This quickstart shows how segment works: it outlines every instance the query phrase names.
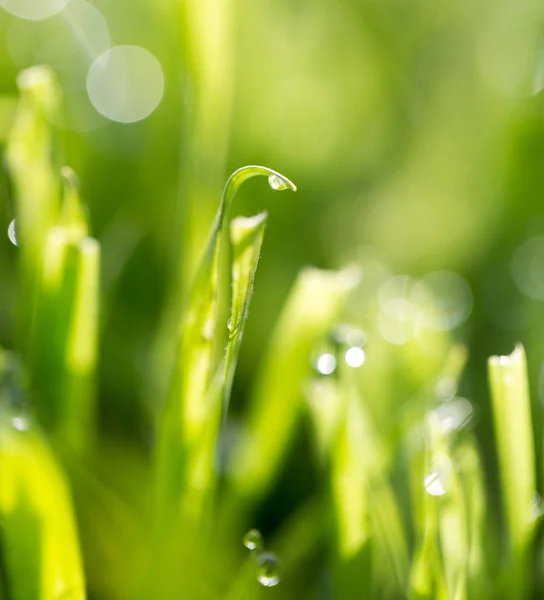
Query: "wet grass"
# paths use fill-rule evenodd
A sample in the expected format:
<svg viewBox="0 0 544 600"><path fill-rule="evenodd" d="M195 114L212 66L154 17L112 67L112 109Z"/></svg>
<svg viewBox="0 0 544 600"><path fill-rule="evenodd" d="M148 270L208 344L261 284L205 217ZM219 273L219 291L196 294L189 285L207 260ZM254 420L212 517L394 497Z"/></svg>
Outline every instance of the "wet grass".
<svg viewBox="0 0 544 600"><path fill-rule="evenodd" d="M163 325L175 342L175 353L159 352L164 394L150 402L145 440L140 443L110 437L102 424L96 385L100 328L100 243L90 234L88 217L75 174L57 161L51 115L60 108L54 78L47 69L34 69L20 76L20 104L5 152L15 202L20 286L16 314L16 352L1 354L0 423L0 597L12 600L101 598L106 599L169 598L248 600L261 598L492 599L532 598L543 592L536 565L541 559L537 465L527 377L524 348L488 361L500 486L498 497L485 474L473 404L457 395L467 354L448 328L418 324L418 338L402 344L386 342L377 330L375 310L362 310L363 301L376 297L376 285L367 282L367 269L352 265L336 272L307 268L297 278L261 357L246 411L229 412L235 373L265 234L267 215L231 218L234 195L247 178L264 175L273 191L297 189L281 174L262 166L241 167L228 180L206 245L200 250L192 283L174 311L169 305ZM304 485L296 507L281 506L275 523L265 515L271 499L281 498L284 472L295 461L299 470L288 478L290 486ZM431 297L424 304L435 320L440 314L440 304ZM310 471L317 475L313 483L304 484ZM252 530L262 522L265 537ZM299 461L292 455L303 447Z"/></svg>

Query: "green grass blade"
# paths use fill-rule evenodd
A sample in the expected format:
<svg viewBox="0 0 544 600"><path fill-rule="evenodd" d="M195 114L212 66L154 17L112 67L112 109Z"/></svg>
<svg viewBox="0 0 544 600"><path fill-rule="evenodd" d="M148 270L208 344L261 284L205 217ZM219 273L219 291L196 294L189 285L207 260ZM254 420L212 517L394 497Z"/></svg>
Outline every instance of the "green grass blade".
<svg viewBox="0 0 544 600"><path fill-rule="evenodd" d="M215 465L218 434L223 405L227 403L247 312L264 229L264 215L234 222L231 228L234 256L232 267L233 287L231 325L235 328L229 338L225 355L218 357L217 342L220 274L220 253L228 208L237 190L244 181L258 175L268 176L271 188L297 190L287 178L265 167L251 166L236 170L227 182L209 239L182 322L179 348L166 404L160 416L157 446L156 490L157 543L166 549L171 545L164 541L173 538L183 528L186 540L191 540L199 532L202 541L202 516L211 513L203 508L210 501L216 475Z"/></svg>
<svg viewBox="0 0 544 600"><path fill-rule="evenodd" d="M332 449L331 482L332 505L336 527L335 554L335 590L338 597L347 597L353 589L361 590L361 597L368 597L371 591L372 578L371 573L371 547L370 518L368 497L369 473L365 460L366 442L367 437L359 400L349 386L341 391L345 398L338 398L344 405L342 420Z"/></svg>
<svg viewBox="0 0 544 600"><path fill-rule="evenodd" d="M233 250L232 273L232 301L230 317L228 325L229 333L225 361L225 384L224 388L225 404L230 396L233 380L250 303L255 275L262 245L267 216L265 212L250 218L239 217L233 220L230 225L230 236Z"/></svg>
<svg viewBox="0 0 544 600"><path fill-rule="evenodd" d="M198 446L195 450L188 476L188 493L191 497L189 514L198 515L206 501L211 501L211 494L215 486L216 472L215 464L221 416L226 417L230 395L253 288L253 284L262 245L266 220L266 213L251 218L239 217L230 222L230 235L233 253L232 262L232 302L228 327L229 335L223 360L212 382L209 386L203 404L207 414L205 426L202 428Z"/></svg>
<svg viewBox="0 0 544 600"><path fill-rule="evenodd" d="M489 559L486 552L486 546L490 545L491 532L486 529L486 510L485 483L481 461L474 437L468 431L463 433L454 450L454 459L458 467L466 500L468 540L469 544L469 551L467 559L467 570L468 574L467 585L469 597L489 598L490 586L488 571L488 565Z"/></svg>
<svg viewBox="0 0 544 600"><path fill-rule="evenodd" d="M1 534L7 581L11 600L83 600L85 596L85 586L75 522L70 498L65 479L54 458L38 431L22 417L2 412L0 416L0 518L2 522Z"/></svg>
<svg viewBox="0 0 544 600"><path fill-rule="evenodd" d="M534 521L531 517L531 508L536 488L534 445L531 417L531 410L525 352L522 346L518 345L510 356L494 356L489 359L489 374L495 430L500 469L503 501L509 535L512 556L509 562L511 588L510 593L512 599L524 597L526 590L528 571L528 553L534 531Z"/></svg>
<svg viewBox="0 0 544 600"><path fill-rule="evenodd" d="M233 458L233 492L241 500L254 501L265 495L277 476L294 432L297 418L302 407L303 385L311 369L310 358L318 343L339 317L344 302L358 281L358 271L350 268L339 272L331 272L308 268L299 275L277 325L257 380L249 420L247 440L240 445Z"/></svg>
<svg viewBox="0 0 544 600"><path fill-rule="evenodd" d="M58 225L50 230L46 238L32 341L31 372L36 412L40 421L58 440L69 444L73 449L82 450L90 443L93 436L95 404L94 393L94 376L96 365L100 256L100 248L97 241L87 236L88 228L74 173L64 168L65 190L62 210Z"/></svg>
<svg viewBox="0 0 544 600"><path fill-rule="evenodd" d="M162 414L159 435L159 495L170 505L177 503L184 487L183 466L193 446L200 447L200 439L209 414L210 404L205 398L210 398L209 389L219 365L216 359L216 337L219 285L219 255L226 212L237 190L244 181L260 174L281 182L285 189L297 189L294 185L282 175L264 167L251 166L242 168L233 173L227 182L204 255L196 276L194 287L182 323L180 344L172 378L168 400Z"/></svg>
<svg viewBox="0 0 544 600"><path fill-rule="evenodd" d="M197 439L200 434L200 430L207 416L207 408L203 399L218 366L215 360L215 335L217 324L219 269L219 255L226 212L237 190L244 181L256 175L263 175L280 178L289 189L297 189L286 178L264 167L243 167L231 175L226 185L221 202L203 259L198 270L194 287L183 321L180 345L171 385L168 401L164 412L165 420L176 421L176 430L173 435L189 445Z"/></svg>
<svg viewBox="0 0 544 600"><path fill-rule="evenodd" d="M30 327L29 316L32 312L36 285L40 274L43 249L47 233L57 220L60 200L60 186L56 168L52 159L55 142L49 120L59 110L59 94L52 71L46 67L34 67L20 74L18 80L20 100L14 124L7 141L6 157L16 201L17 237L19 241L21 257L22 291L21 297L20 316L23 321L23 344Z"/></svg>

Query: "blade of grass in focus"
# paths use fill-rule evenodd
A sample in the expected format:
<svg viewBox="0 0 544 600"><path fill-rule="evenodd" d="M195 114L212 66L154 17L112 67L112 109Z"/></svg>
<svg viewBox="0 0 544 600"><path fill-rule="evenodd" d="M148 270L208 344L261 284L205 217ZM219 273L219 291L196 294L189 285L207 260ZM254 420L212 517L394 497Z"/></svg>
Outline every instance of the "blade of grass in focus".
<svg viewBox="0 0 544 600"><path fill-rule="evenodd" d="M205 396L201 402L206 418L197 441L187 475L187 495L185 502L190 506L189 513L198 519L199 512L205 511L206 502L211 512L210 504L217 473L216 466L221 417L225 420L239 352L250 303L255 275L262 245L267 215L263 213L252 218L238 217L230 223L230 234L233 252L232 265L232 289L231 310L228 325L229 334L225 352L212 381L208 385Z"/></svg>
<svg viewBox="0 0 544 600"><path fill-rule="evenodd" d="M502 488L502 496L508 531L510 555L507 572L510 599L523 598L528 591L529 559L529 554L534 532L534 521L531 517L531 506L534 500L536 485L534 446L531 417L531 411L525 351L519 344L509 356L492 356L488 362L494 422Z"/></svg>
<svg viewBox="0 0 544 600"><path fill-rule="evenodd" d="M223 232L229 206L239 186L248 178L259 175L267 176L272 189L297 189L290 181L280 174L265 167L251 166L238 169L227 182L210 236L182 322L179 347L168 398L159 422L157 449L156 495L157 539L159 546L169 548L168 539L182 530L188 541L199 531L201 535L202 517L212 514L210 503L216 475L216 458L218 433L223 409L226 409L252 290L252 285L263 239L265 216L233 221L230 231L233 245L231 331L223 357L217 356L220 269L220 255Z"/></svg>

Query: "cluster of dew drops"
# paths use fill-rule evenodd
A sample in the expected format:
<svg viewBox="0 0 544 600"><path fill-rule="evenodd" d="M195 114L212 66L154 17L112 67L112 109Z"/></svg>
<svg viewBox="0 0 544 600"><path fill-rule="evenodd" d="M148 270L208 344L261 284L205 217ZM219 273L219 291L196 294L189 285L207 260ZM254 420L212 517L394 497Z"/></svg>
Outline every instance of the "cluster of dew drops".
<svg viewBox="0 0 544 600"><path fill-rule="evenodd" d="M251 529L243 536L243 544L250 552L255 561L256 567L256 577L258 582L265 587L272 587L278 584L281 578L281 564L275 554L271 552L264 551L264 544L262 535L257 529Z"/></svg>
<svg viewBox="0 0 544 600"><path fill-rule="evenodd" d="M342 348L343 359L348 366L352 368L357 368L362 366L365 362L366 356L363 348L366 343L366 336L364 332L359 329L346 324L338 324L331 333L330 337L338 349ZM338 353L324 352L318 356L314 366L317 372L321 375L331 375L337 370L337 361Z"/></svg>

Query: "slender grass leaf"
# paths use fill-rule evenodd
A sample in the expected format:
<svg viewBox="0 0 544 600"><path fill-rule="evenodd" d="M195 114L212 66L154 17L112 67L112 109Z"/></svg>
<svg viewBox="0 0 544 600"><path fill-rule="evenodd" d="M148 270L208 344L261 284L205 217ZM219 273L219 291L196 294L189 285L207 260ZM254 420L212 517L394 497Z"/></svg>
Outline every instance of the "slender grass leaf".
<svg viewBox="0 0 544 600"><path fill-rule="evenodd" d="M179 348L170 388L169 396L161 417L158 446L159 491L162 501L172 506L179 502L184 485L184 465L193 446L200 448L201 435L210 411L210 402L205 400L215 396L208 392L219 366L216 359L215 338L217 324L219 269L219 253L221 248L223 228L228 207L241 184L249 178L259 175L264 175L280 182L284 189L297 189L292 183L280 174L264 167L251 166L242 168L233 173L227 182L205 252L197 273L193 291L183 318Z"/></svg>
<svg viewBox="0 0 544 600"><path fill-rule="evenodd" d="M81 450L90 443L93 436L94 422L94 375L96 364L100 255L100 248L97 241L87 236L88 228L75 177L72 171L66 168L62 170L65 178L65 192L59 224L51 229L46 238L34 326L31 360L31 372L37 415L47 429L75 449Z"/></svg>
<svg viewBox="0 0 544 600"><path fill-rule="evenodd" d="M331 480L332 504L336 526L336 544L335 589L339 598L347 595L353 589L360 590L363 597L369 596L371 589L371 543L370 520L368 497L369 473L364 459L366 446L366 432L359 400L349 385L341 391L346 397L339 399L344 405L343 416L332 451Z"/></svg>
<svg viewBox="0 0 544 600"><path fill-rule="evenodd" d="M78 540L71 502L65 479L52 454L39 433L26 418L2 412L0 416L0 517L2 521L1 536L8 585L11 600L81 600L85 598L85 587Z"/></svg>
<svg viewBox="0 0 544 600"><path fill-rule="evenodd" d="M21 73L18 79L20 94L20 100L14 124L8 138L6 154L7 165L11 176L16 203L17 235L20 244L22 275L22 289L20 315L24 332L28 332L30 324L28 317L32 312L36 285L40 275L42 254L47 233L57 220L60 200L60 186L56 167L53 161L54 149L56 145L50 122L59 109L59 94L52 71L46 67L34 67ZM23 333L22 344L27 334Z"/></svg>
<svg viewBox="0 0 544 600"><path fill-rule="evenodd" d="M311 356L319 341L338 319L345 300L358 282L358 270L350 268L339 272L331 272L308 268L299 275L277 325L257 380L248 422L248 434L233 456L233 492L242 506L247 502L253 502L267 493L278 474L294 431L302 403L304 383L311 369Z"/></svg>
<svg viewBox="0 0 544 600"><path fill-rule="evenodd" d="M510 567L511 599L520 598L525 595L528 571L528 551L534 534L534 521L531 517L531 508L536 488L534 445L531 417L531 410L525 352L522 346L518 345L510 356L494 356L489 359L489 374L495 430L500 469L503 500L513 559L509 562Z"/></svg>
<svg viewBox="0 0 544 600"><path fill-rule="evenodd" d="M180 526L184 532L186 540L194 540L196 535L203 540L201 515L214 513L203 509L211 503L216 475L216 456L218 435L222 411L227 405L242 334L251 295L252 285L261 247L265 220L265 214L251 219L235 220L230 228L234 255L232 267L233 288L231 322L233 330L222 358L217 351L217 339L220 274L220 254L228 207L241 184L249 178L259 175L267 176L272 189L297 189L290 181L280 174L265 167L249 166L234 172L227 182L205 252L197 273L192 293L182 320L179 348L166 404L160 417L157 447L156 493L157 543L168 555L173 551L168 539L175 539Z"/></svg>

